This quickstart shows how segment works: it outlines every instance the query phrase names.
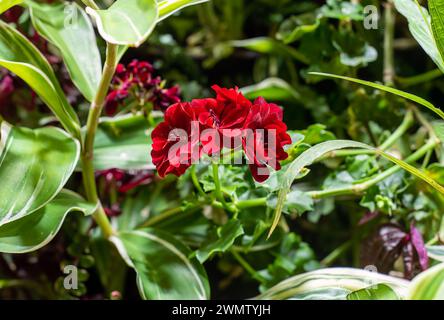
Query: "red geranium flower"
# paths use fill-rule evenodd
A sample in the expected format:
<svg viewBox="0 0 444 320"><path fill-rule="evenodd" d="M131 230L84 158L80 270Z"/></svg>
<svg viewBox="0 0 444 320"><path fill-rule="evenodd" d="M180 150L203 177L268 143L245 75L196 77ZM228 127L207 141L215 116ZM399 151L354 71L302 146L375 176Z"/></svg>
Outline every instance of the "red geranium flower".
<svg viewBox="0 0 444 320"><path fill-rule="evenodd" d="M170 172L180 177L190 165L198 160L202 151L211 156L218 153L222 147L231 149L242 147L249 161L252 174L255 180L261 182L265 181L270 174L268 166L277 170L281 168L279 161L286 159L289 155L284 151L283 146L291 143L291 137L286 133L287 127L283 121L283 113L280 107L274 104L266 102L263 98L259 98L253 103L244 97L237 88L228 89L212 86L216 93L216 98L196 99L189 103L180 103L172 105L166 112L165 119L152 133L153 143L152 157L161 178Z"/></svg>
<svg viewBox="0 0 444 320"><path fill-rule="evenodd" d="M287 127L283 121L283 113L281 108L274 104L268 103L262 98L257 98L252 107L244 124L245 133L245 137L243 141L244 152L251 163L249 165L254 179L259 182L263 182L268 178L270 173L268 167L269 165L276 170L281 170L280 160L285 160L288 156L283 147L288 144L291 144L291 138L287 133Z"/></svg>
<svg viewBox="0 0 444 320"><path fill-rule="evenodd" d="M190 165L199 159L201 147L199 145L199 128L195 128L196 135L193 137L193 125L198 124L197 120L199 109L194 107L189 103L178 103L169 107L165 114L165 121L159 124L153 131L151 136L153 141L151 154L153 162L157 168L160 178L171 173L177 176L182 175Z"/></svg>

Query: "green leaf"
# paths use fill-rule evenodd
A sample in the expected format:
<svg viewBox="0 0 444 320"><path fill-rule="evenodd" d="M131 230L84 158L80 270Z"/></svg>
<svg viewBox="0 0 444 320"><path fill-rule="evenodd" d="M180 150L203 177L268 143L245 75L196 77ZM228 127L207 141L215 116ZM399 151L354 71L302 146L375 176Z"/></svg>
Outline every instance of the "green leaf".
<svg viewBox="0 0 444 320"><path fill-rule="evenodd" d="M315 31L319 27L320 23L320 18L311 13L310 13L297 16L293 16L284 21L280 27L278 32L276 35L277 39L280 40L286 44L290 44L300 39L304 35Z"/></svg>
<svg viewBox="0 0 444 320"><path fill-rule="evenodd" d="M230 43L233 47L244 48L253 51L265 54L278 55L283 57L297 60L302 62L308 64L310 60L301 53L295 49L271 38L263 37L254 38L243 40L231 41Z"/></svg>
<svg viewBox="0 0 444 320"><path fill-rule="evenodd" d="M196 253L198 260L202 263L212 256L215 252L224 252L228 250L233 244L236 239L240 236L244 234L244 231L241 224L239 220L233 220L228 222L224 225L218 228L217 229L217 239L208 243L204 244Z"/></svg>
<svg viewBox="0 0 444 320"><path fill-rule="evenodd" d="M207 276L205 271L201 264L195 259L188 258L192 251L168 233L152 229L142 229L135 231L121 233L112 239L127 264L135 269L138 277L137 282L141 296L145 299L174 299L200 300L209 298L209 286Z"/></svg>
<svg viewBox="0 0 444 320"><path fill-rule="evenodd" d="M0 21L0 66L4 67L21 78L33 89L55 114L62 124L69 132L77 137L80 136L80 130L78 117L68 102L49 63L33 44L17 31L6 23Z"/></svg>
<svg viewBox="0 0 444 320"><path fill-rule="evenodd" d="M426 246L428 256L433 259L437 261L444 262L444 245L439 245L437 246Z"/></svg>
<svg viewBox="0 0 444 320"><path fill-rule="evenodd" d="M312 147L303 153L289 165L283 176L281 188L278 196L278 200L272 226L269 233L269 237L278 224L289 192L292 184L295 179L300 173L303 168L312 164L317 159L328 153L339 149L350 148L355 148L371 150L375 151L375 153L387 159L424 181L444 195L444 187L431 178L425 173L403 161L396 158L371 146L359 142L344 140L333 140L321 143Z"/></svg>
<svg viewBox="0 0 444 320"><path fill-rule="evenodd" d="M96 170L104 170L113 168L117 168L125 170L154 169L151 158L151 131L148 126L146 119L142 116L125 116L113 118L101 118L95 138L94 149L94 166Z"/></svg>
<svg viewBox="0 0 444 320"><path fill-rule="evenodd" d="M294 101L299 102L301 99L301 95L289 84L285 81L279 78L268 78L257 84L256 84L242 88L241 91L248 99L253 100L259 97L262 97L268 100L275 101Z"/></svg>
<svg viewBox="0 0 444 320"><path fill-rule="evenodd" d="M56 235L60 229L68 213L75 211L81 212L86 215L92 214L96 208L95 204L88 203L75 193L67 190L62 190L56 197L40 209L20 219L4 225L0 225L0 252L7 253L24 253L34 251L48 244Z"/></svg>
<svg viewBox="0 0 444 320"><path fill-rule="evenodd" d="M49 127L33 130L25 128L12 127L4 121L1 126L0 187L0 226L22 218L42 207L56 196L70 177L79 159L80 147L79 142L60 129Z"/></svg>
<svg viewBox="0 0 444 320"><path fill-rule="evenodd" d="M440 0L428 0L428 4L431 16L431 20L432 30L434 38L434 42L433 43L437 48L439 52L440 56L441 65L439 65L440 69L444 72L444 62L443 64L444 55L444 3Z"/></svg>
<svg viewBox="0 0 444 320"><path fill-rule="evenodd" d="M392 288L384 284L377 284L379 285L374 285L367 288L362 289L352 292L347 295L347 300L400 300L400 298Z"/></svg>
<svg viewBox="0 0 444 320"><path fill-rule="evenodd" d="M444 112L426 100L418 96L396 89L390 87L375 83L358 79L342 76L325 73L311 72L310 75L318 75L316 76L335 78L357 83L360 84L391 93L401 97L417 103L424 106L438 115L444 120Z"/></svg>
<svg viewBox="0 0 444 320"><path fill-rule="evenodd" d="M444 60L438 49L434 36L435 31L432 33L431 18L426 8L420 6L417 0L394 0L395 7L401 14L407 18L410 31L416 40L441 70L444 72ZM432 18L432 23L437 23L438 11L433 1L429 1L429 7L431 8ZM437 26L435 24L434 30Z"/></svg>
<svg viewBox="0 0 444 320"><path fill-rule="evenodd" d="M0 0L0 14L1 14L9 9L14 6L17 5L21 4L24 1L22 0Z"/></svg>
<svg viewBox="0 0 444 320"><path fill-rule="evenodd" d="M50 5L34 3L30 4L30 12L32 21L35 28L41 35L56 46L60 51L71 77L73 82L85 97L88 101L92 101L97 91L101 77L102 70L100 53L97 46L95 32L87 14L76 3Z"/></svg>
<svg viewBox="0 0 444 320"><path fill-rule="evenodd" d="M158 0L159 15L158 22L159 22L167 18L182 9L186 7L203 3L210 1L208 0Z"/></svg>
<svg viewBox="0 0 444 320"><path fill-rule="evenodd" d="M138 47L146 40L153 30L156 24L158 17L158 6L156 0L116 0L107 10L95 10L89 7L86 8L86 12L92 16L95 20L100 34L107 42L120 45L125 45Z"/></svg>
<svg viewBox="0 0 444 320"><path fill-rule="evenodd" d="M372 285L384 284L396 293L399 297L403 298L407 295L408 285L407 281L397 278L360 269L346 268L332 268L328 269L322 269L298 275L283 281L257 297L257 299L266 300L284 300L288 299L297 300L345 300L350 293L366 288Z"/></svg>
<svg viewBox="0 0 444 320"><path fill-rule="evenodd" d="M411 300L444 300L444 262L421 273L416 277L412 281L409 289L409 293L408 298Z"/></svg>

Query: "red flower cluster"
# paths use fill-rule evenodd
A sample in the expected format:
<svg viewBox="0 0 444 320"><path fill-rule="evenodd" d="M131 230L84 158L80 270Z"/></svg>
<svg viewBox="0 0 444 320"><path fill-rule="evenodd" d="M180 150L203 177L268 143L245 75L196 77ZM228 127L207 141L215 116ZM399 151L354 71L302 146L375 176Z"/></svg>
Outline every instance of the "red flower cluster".
<svg viewBox="0 0 444 320"><path fill-rule="evenodd" d="M180 101L179 95L180 91L178 86L174 86L170 88L165 88L165 82L159 77L153 77L154 68L149 62L134 60L126 66L119 64L116 69L116 73L111 86L111 90L106 99L105 111L109 115L113 115L117 112L119 107L125 102L130 103L135 100L137 106L145 106L150 103L150 108L161 110L165 110L169 106Z"/></svg>
<svg viewBox="0 0 444 320"><path fill-rule="evenodd" d="M229 89L212 86L216 93L216 98L198 99L184 103L177 103L171 106L166 110L164 122L160 123L154 130L152 134L153 147L151 155L160 176L163 177L168 174L182 175L192 164L197 162L202 154L213 156L220 153L223 147L230 149L242 148L247 158L253 176L256 181L263 182L270 176L269 166L277 170L281 168L279 161L286 159L288 155L284 150L284 146L291 143L291 139L287 132L287 127L283 121L283 112L277 105L266 102L264 98L259 98L253 103L244 97L237 89Z"/></svg>

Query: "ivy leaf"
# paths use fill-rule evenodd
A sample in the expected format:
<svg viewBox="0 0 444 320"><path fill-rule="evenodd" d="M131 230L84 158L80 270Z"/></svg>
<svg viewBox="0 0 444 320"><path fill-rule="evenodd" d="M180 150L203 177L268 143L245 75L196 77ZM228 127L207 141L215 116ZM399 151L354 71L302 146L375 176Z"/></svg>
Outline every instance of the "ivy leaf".
<svg viewBox="0 0 444 320"><path fill-rule="evenodd" d="M13 127L3 121L1 129L0 182L0 226L22 218L41 208L58 194L71 175L78 161L80 152L80 144L65 132L57 128L47 127L34 130L25 128Z"/></svg>
<svg viewBox="0 0 444 320"><path fill-rule="evenodd" d="M301 215L308 211L312 211L314 207L314 202L312 198L307 194L299 190L292 190L287 196L284 206L282 210L284 213ZM267 197L267 205L269 208L276 209L277 202L277 198L275 194L272 194Z"/></svg>
<svg viewBox="0 0 444 320"><path fill-rule="evenodd" d="M81 212L85 215L90 215L96 210L96 204L88 203L75 193L67 190L62 190L56 197L40 209L18 220L0 226L0 252L7 253L24 253L37 250L50 242L56 235L60 229L68 213L75 211Z"/></svg>
<svg viewBox="0 0 444 320"><path fill-rule="evenodd" d="M60 51L71 77L72 81L88 100L92 101L97 91L101 77L102 70L100 53L97 46L95 32L87 14L75 3L50 5L28 2L30 5L30 13L33 24L38 33L56 46Z"/></svg>
<svg viewBox="0 0 444 320"><path fill-rule="evenodd" d="M78 117L68 102L49 63L33 44L16 30L7 24L0 21L0 66L4 67L25 81L40 97L45 103L54 113L65 128L71 133L80 137L80 129Z"/></svg>
<svg viewBox="0 0 444 320"><path fill-rule="evenodd" d="M156 0L116 0L107 10L95 10L89 7L86 8L86 12L92 16L95 20L100 34L107 42L119 45L133 46L138 47L146 40L153 30L156 24L159 14Z"/></svg>
<svg viewBox="0 0 444 320"><path fill-rule="evenodd" d="M137 170L154 169L151 158L151 131L146 120L143 116L131 116L126 116L111 118L101 118L95 138L94 147L94 166L96 170L105 170L113 168L118 168L124 170Z"/></svg>
<svg viewBox="0 0 444 320"><path fill-rule="evenodd" d="M221 227L217 228L217 239L213 239L203 245L196 253L198 260L202 263L212 256L215 252L224 252L228 250L233 244L236 239L240 236L244 234L244 231L241 224L239 220L231 220Z"/></svg>
<svg viewBox="0 0 444 320"><path fill-rule="evenodd" d="M444 62L442 54L438 49L434 34L439 42L443 41L438 37L443 37L438 32L440 27L439 20L439 11L435 1L431 0L428 2L432 16L432 21L427 9L419 5L418 0L394 0L395 7L402 15L406 17L409 23L409 28L412 35L430 57L444 73ZM432 28L432 23L434 24L433 31Z"/></svg>
<svg viewBox="0 0 444 320"><path fill-rule="evenodd" d="M145 299L151 299L162 300L166 299L173 300L177 299L198 300L209 299L209 286L207 276L205 271L201 264L195 259L189 257L192 251L171 235L165 232L152 229L140 229L141 230L121 233L111 239L116 245L121 255L130 267L133 267L137 273L137 282L141 296Z"/></svg>

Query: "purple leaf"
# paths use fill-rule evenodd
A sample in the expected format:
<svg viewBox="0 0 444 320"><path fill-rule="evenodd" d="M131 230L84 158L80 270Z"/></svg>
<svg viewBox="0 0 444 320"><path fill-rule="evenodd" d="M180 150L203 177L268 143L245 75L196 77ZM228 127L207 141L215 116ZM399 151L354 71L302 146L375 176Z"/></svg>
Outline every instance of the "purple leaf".
<svg viewBox="0 0 444 320"><path fill-rule="evenodd" d="M418 255L420 265L422 269L422 270L426 270L428 268L429 262L427 252L422 235L421 234L417 228L415 227L413 223L412 222L410 229L410 231L411 241Z"/></svg>

